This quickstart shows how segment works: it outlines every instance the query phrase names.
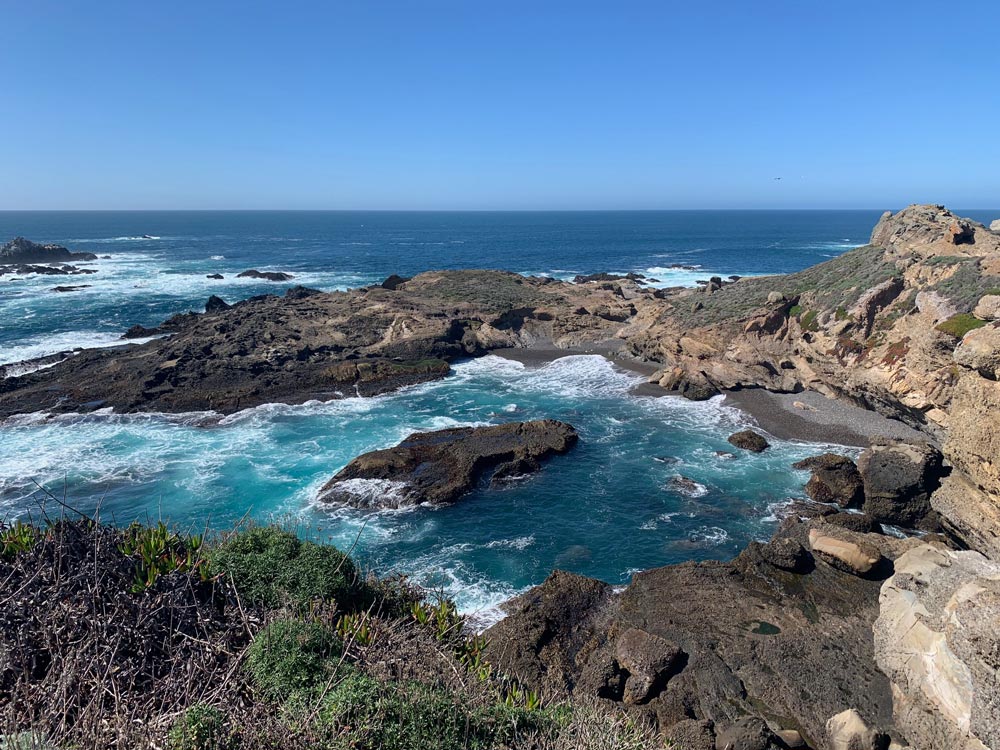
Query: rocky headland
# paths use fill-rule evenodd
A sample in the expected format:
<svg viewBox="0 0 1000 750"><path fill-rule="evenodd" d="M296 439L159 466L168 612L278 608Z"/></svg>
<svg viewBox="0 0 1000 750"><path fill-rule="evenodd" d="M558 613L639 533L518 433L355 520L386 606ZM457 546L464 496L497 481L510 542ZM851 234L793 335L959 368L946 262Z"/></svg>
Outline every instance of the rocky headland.
<svg viewBox="0 0 1000 750"><path fill-rule="evenodd" d="M84 351L44 371L0 380L0 417L28 411L233 411L269 401L297 402L379 392L444 376L454 360L513 347L602 348L647 364L657 387L695 400L750 388L803 396L800 419L809 420L815 394L846 401L907 425L906 440L872 440L858 460L831 453L808 460L810 502L794 508L769 543L752 543L732 562L689 563L644 571L620 592L602 582L559 571L508 606L508 616L486 633L489 662L538 695L621 712L687 750L809 747L826 750L904 747L958 750L1000 748L1000 333L1000 234L938 206L913 206L880 219L869 244L794 275L709 281L698 289L655 290L640 279L600 274L571 283L491 271L430 272L348 292L324 293L302 288L176 316L154 331L163 337L115 351ZM438 446L459 436L414 435L399 446L357 458L325 489L343 503L337 484L360 480L402 482L427 501L450 501L492 471L533 468L541 457L571 446L571 428L534 434L523 455L506 443L523 425L504 426L502 438L463 435L468 452ZM766 438L756 433L733 439L741 449L766 450ZM433 468L429 485L417 478L425 465Z"/></svg>

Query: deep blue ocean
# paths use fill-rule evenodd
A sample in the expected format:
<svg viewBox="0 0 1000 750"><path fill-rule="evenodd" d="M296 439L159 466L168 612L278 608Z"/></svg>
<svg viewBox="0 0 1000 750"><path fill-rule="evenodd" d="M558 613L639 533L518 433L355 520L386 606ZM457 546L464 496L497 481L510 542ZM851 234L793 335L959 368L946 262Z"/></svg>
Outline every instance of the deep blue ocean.
<svg viewBox="0 0 1000 750"><path fill-rule="evenodd" d="M499 602L540 581L556 566L623 585L636 570L689 559L729 558L751 540L770 536L782 506L801 494L805 475L788 470L792 462L822 449L818 445L775 440L773 449L761 455L717 456L730 448L724 438L749 419L719 398L704 403L629 394L641 379L595 356L572 356L536 369L491 356L457 364L450 378L378 397L294 406L266 405L226 417L218 428L197 427L203 415L28 415L0 424L0 518L37 513L46 496L35 483L84 511L100 506L105 520L167 519L182 526L225 528L244 516L281 521L349 549L377 573L403 572L456 598L465 610L489 621ZM72 277L0 277L0 364L81 346L110 346L132 324L154 325L179 310L200 310L211 293L231 302L298 283L326 290L347 288L434 268L492 268L569 278L578 273L638 271L657 278L660 285L692 284L711 275L783 273L798 270L865 243L879 211L682 211L674 212L405 213L377 212L0 212L0 243L18 235L108 257L89 264L97 274ZM580 446L532 478L498 489L483 488L451 507L386 512L332 511L313 502L318 488L356 454L397 443L411 431L547 417L567 420L581 432ZM244 269L289 271L294 281L279 284L234 278ZM89 288L63 295L49 290L57 284L89 284ZM987 222L1000 212L961 212ZM677 475L696 481L694 488L675 484Z"/></svg>

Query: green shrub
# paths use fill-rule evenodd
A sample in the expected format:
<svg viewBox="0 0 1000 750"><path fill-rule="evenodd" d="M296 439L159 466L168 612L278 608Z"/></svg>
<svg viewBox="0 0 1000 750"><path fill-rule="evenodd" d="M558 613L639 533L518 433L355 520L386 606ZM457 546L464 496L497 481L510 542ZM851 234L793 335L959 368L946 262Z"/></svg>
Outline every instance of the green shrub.
<svg viewBox="0 0 1000 750"><path fill-rule="evenodd" d="M191 707L175 721L168 734L168 750L221 750L227 746L224 714L217 709L200 703Z"/></svg>
<svg viewBox="0 0 1000 750"><path fill-rule="evenodd" d="M967 313L960 313L944 321L936 326L937 330L961 339L964 335L970 331L985 326L985 322L976 318L972 315Z"/></svg>
<svg viewBox="0 0 1000 750"><path fill-rule="evenodd" d="M789 309L788 313L789 317L797 317L802 313L803 309L801 305L796 304Z"/></svg>
<svg viewBox="0 0 1000 750"><path fill-rule="evenodd" d="M326 695L320 715L338 741L333 747L391 750L408 750L415 748L430 750L456 750L505 746L527 736L554 736L561 723L561 712L553 710L528 711L503 705L473 706L451 692L415 683L401 685L382 683L359 671L352 670Z"/></svg>
<svg viewBox="0 0 1000 750"><path fill-rule="evenodd" d="M808 331L815 332L819 330L819 324L817 319L818 315L817 311L811 309L802 315L799 322L803 330Z"/></svg>
<svg viewBox="0 0 1000 750"><path fill-rule="evenodd" d="M0 558L9 560L18 554L30 550L40 538L41 534L35 526L16 520L13 524L0 530Z"/></svg>
<svg viewBox="0 0 1000 750"><path fill-rule="evenodd" d="M335 665L333 661L340 654L340 643L332 631L319 623L296 620L280 620L269 625L256 636L248 649L246 667L256 686L268 696L276 700L283 701L297 694L313 690L326 684Z"/></svg>
<svg viewBox="0 0 1000 750"><path fill-rule="evenodd" d="M839 322L848 319L848 311L842 306L838 306L835 312L835 320Z"/></svg>
<svg viewBox="0 0 1000 750"><path fill-rule="evenodd" d="M351 559L334 547L301 540L293 533L274 527L253 527L239 532L209 551L209 561L213 574L223 573L229 575L240 594L252 602L273 608L289 602L301 606L318 599L335 601L343 611L365 605L371 600L371 594Z"/></svg>

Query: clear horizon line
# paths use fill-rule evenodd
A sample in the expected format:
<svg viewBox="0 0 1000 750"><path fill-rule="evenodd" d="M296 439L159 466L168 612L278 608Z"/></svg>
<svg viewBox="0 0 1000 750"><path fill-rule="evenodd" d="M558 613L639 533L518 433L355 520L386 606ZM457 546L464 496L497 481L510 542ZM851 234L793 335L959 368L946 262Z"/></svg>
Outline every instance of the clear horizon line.
<svg viewBox="0 0 1000 750"><path fill-rule="evenodd" d="M516 213L634 213L724 211L747 212L794 211L897 211L907 206L885 208L868 206L834 207L815 206L811 207L710 207L684 208L436 208L432 209L426 208L10 208L0 208L0 213L208 213L218 212L239 213L271 212L296 213ZM1000 210L996 208L980 207L959 207L952 210L981 211Z"/></svg>

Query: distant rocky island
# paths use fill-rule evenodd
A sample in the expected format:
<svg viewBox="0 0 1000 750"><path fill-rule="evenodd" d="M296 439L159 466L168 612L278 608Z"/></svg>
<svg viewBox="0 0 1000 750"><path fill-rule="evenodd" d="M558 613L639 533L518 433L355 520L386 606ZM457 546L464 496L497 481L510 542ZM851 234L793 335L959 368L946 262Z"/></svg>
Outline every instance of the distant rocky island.
<svg viewBox="0 0 1000 750"><path fill-rule="evenodd" d="M317 622L299 613L291 650L306 644L321 676L338 657L375 681L406 681L482 701L481 684L500 691L516 710L561 703L624 720L640 738L686 750L764 750L768 748L972 750L1000 747L1000 232L933 205L915 205L880 219L867 245L800 272L783 276L707 280L700 288L656 289L637 274L579 276L574 283L497 271L432 271L346 292L325 293L303 286L230 304L213 296L203 313L178 314L158 327L127 332L154 340L111 350L84 350L42 370L0 380L0 419L27 412L232 412L264 403L366 396L447 376L454 361L501 350L595 351L648 373L650 385L695 401L723 394L794 394L789 418L834 431L813 414L816 393L875 413L906 429L907 439L871 438L858 459L829 452L798 464L812 475L805 490L810 500L793 506L770 541L752 543L730 562L685 563L639 572L625 589L562 571L506 605L507 617L471 641L450 631L449 618L413 597L353 577L338 591L302 595L336 624L336 631L304 631ZM359 456L322 489L322 501L395 508L421 502L453 502L477 482L523 476L577 442L571 425L547 421L414 434L395 447ZM245 571L234 550L221 545L200 569L180 540L163 543L174 563L147 590L204 644L190 649L191 672L226 663L274 618L278 598L236 618L233 606L281 578L285 597L301 591L277 572ZM70 595L50 581L62 540L15 546L7 530L0 571L0 605L21 590ZM53 689L39 649L34 668L8 656L23 633L49 632L23 607L0 617L0 698ZM121 573L142 553L116 530L69 531L80 566L99 559ZM536 726L517 713L518 738L490 734L503 721L479 712L485 746L539 747L563 730ZM88 257L18 239L0 249L1 263L59 263ZM734 434L734 450L768 450L763 435ZM437 663L425 633L441 624L442 661ZM211 579L230 586L216 599L196 592ZM152 638L155 606L133 605ZM199 630L181 615L189 595L191 612L204 611ZM273 554L259 539L246 554ZM377 602L371 631L361 613ZM283 538L285 564L296 541ZM80 553L96 543L106 557ZM338 656L322 639L338 637ZM126 657L104 655L108 669ZM381 688L364 683L373 701Z"/></svg>

